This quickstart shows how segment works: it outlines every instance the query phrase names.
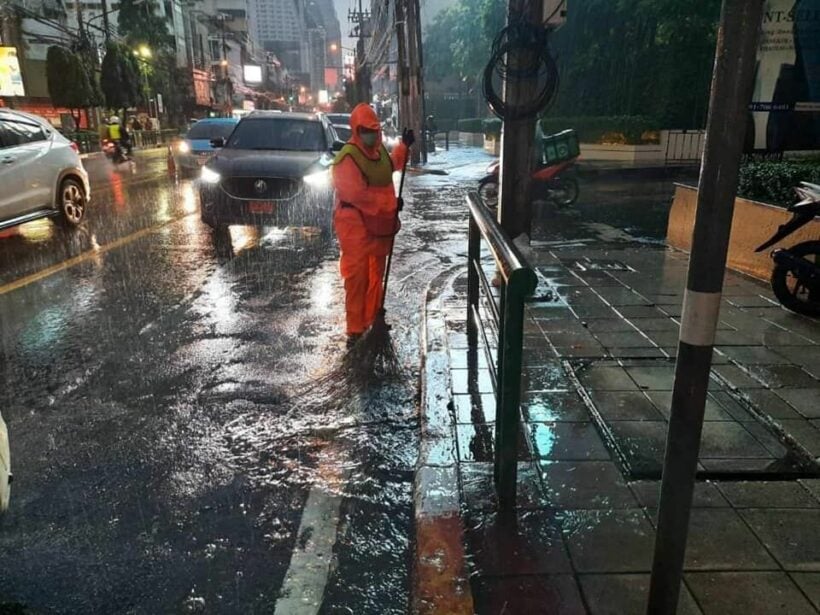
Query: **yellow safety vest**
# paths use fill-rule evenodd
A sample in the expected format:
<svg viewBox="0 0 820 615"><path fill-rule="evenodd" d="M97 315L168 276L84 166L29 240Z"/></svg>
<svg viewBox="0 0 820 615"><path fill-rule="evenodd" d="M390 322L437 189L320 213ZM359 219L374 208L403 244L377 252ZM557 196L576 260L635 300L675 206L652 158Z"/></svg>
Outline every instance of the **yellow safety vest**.
<svg viewBox="0 0 820 615"><path fill-rule="evenodd" d="M121 140L121 130L119 124L109 124L109 138L112 140Z"/></svg>
<svg viewBox="0 0 820 615"><path fill-rule="evenodd" d="M394 171L392 161L385 147L382 145L380 149L380 158L377 160L373 160L366 156L362 150L354 144L348 143L340 150L335 159L333 164L338 164L347 156L352 157L357 166L360 170L365 178L369 186L379 187L392 185L392 175Z"/></svg>

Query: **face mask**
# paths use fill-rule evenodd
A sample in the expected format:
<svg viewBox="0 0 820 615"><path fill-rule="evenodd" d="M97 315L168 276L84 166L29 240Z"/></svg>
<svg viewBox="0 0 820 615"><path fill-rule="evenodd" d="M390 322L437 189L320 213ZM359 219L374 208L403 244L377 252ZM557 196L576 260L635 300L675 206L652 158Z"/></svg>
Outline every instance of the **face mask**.
<svg viewBox="0 0 820 615"><path fill-rule="evenodd" d="M377 140L378 134L374 132L369 133L360 134L362 142L366 147L371 148L375 146Z"/></svg>

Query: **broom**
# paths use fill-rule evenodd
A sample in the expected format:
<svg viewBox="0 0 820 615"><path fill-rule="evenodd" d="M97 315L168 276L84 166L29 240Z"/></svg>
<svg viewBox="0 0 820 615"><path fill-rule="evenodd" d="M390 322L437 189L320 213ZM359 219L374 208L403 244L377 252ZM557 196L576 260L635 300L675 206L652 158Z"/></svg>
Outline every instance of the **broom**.
<svg viewBox="0 0 820 615"><path fill-rule="evenodd" d="M371 327L346 353L336 365L302 389L295 397L292 411L300 411L309 408L340 409L345 406L357 403L368 391L371 384L388 380L397 381L402 380L403 368L390 336L390 328L386 322L385 300L392 262L395 236L391 240L390 248L384 274L382 295L379 310ZM409 152L402 169L398 197L402 195L409 157ZM398 220L399 213L397 208L396 216Z"/></svg>

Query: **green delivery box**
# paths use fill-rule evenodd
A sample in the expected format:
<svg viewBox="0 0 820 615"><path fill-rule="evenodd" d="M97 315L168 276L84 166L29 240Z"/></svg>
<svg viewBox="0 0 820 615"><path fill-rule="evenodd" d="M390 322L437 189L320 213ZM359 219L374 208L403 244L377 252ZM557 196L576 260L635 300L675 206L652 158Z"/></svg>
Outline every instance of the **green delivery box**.
<svg viewBox="0 0 820 615"><path fill-rule="evenodd" d="M569 129L553 135L547 136L543 138L543 162L548 165L555 164L579 156L580 152L576 131Z"/></svg>

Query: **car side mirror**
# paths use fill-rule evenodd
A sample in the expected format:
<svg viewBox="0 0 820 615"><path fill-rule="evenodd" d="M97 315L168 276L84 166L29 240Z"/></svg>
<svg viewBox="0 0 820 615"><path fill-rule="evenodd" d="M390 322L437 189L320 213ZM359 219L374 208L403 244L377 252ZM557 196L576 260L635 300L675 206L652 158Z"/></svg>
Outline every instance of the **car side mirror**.
<svg viewBox="0 0 820 615"><path fill-rule="evenodd" d="M345 145L345 143L337 140L338 141L334 141L331 147L331 152L336 153L337 153L342 150L342 149Z"/></svg>
<svg viewBox="0 0 820 615"><path fill-rule="evenodd" d="M225 139L221 137L217 137L219 138L214 138L210 140L210 143L212 147L217 149L222 148L225 146Z"/></svg>

